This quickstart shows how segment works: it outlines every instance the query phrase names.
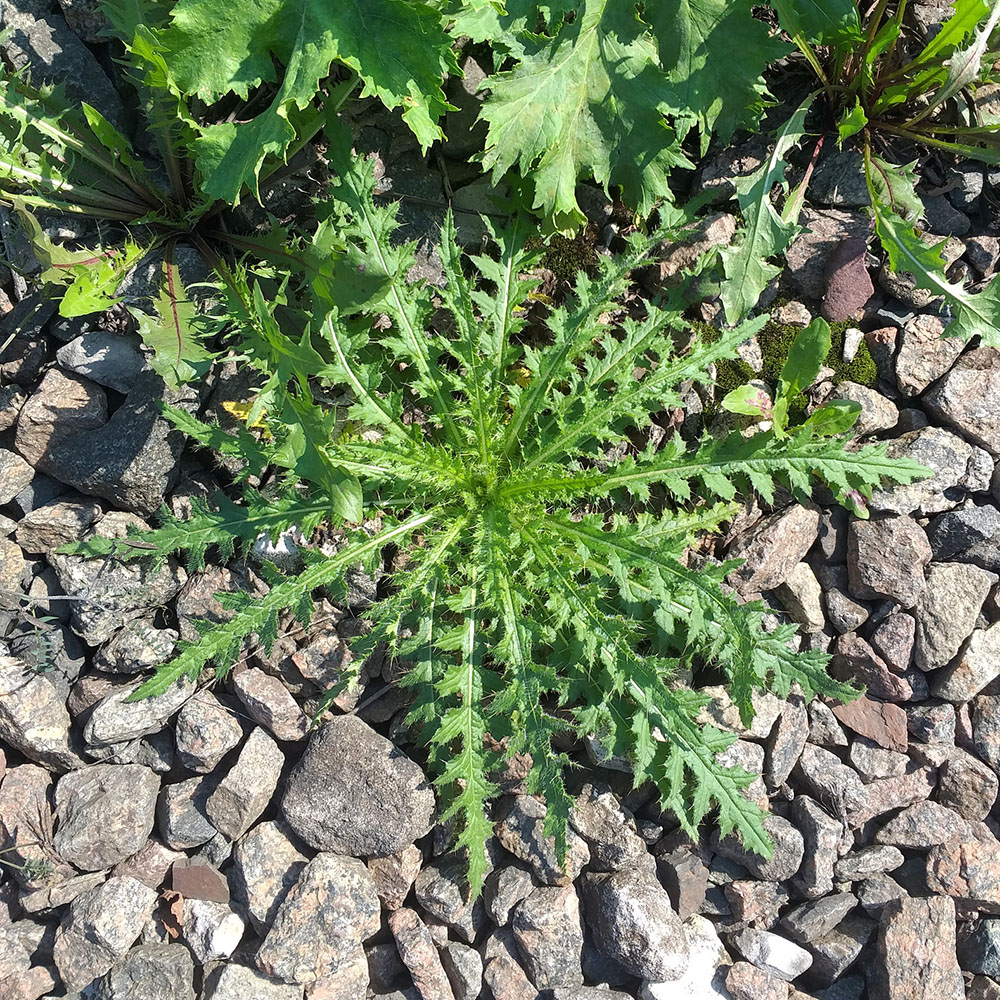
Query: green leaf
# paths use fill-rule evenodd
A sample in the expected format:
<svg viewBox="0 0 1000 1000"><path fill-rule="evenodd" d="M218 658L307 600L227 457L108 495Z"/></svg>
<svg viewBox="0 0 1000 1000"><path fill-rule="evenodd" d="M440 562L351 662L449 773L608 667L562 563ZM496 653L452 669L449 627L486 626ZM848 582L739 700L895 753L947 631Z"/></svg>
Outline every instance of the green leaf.
<svg viewBox="0 0 1000 1000"><path fill-rule="evenodd" d="M871 201L885 207L911 222L923 220L925 211L923 201L915 190L919 179L916 172L917 160L905 165L891 164L875 155L870 158L871 168L865 171Z"/></svg>
<svg viewBox="0 0 1000 1000"><path fill-rule="evenodd" d="M946 86L949 75L949 59L960 47L965 40L990 13L992 8L985 0L953 0L953 15L943 23L934 36L907 66L907 74L901 81L886 88L872 107L872 115L880 115L895 105L912 102L938 88Z"/></svg>
<svg viewBox="0 0 1000 1000"><path fill-rule="evenodd" d="M810 42L842 48L861 43L864 38L857 3L853 0L775 0L774 5L778 12L781 25L792 36L801 35Z"/></svg>
<svg viewBox="0 0 1000 1000"><path fill-rule="evenodd" d="M152 352L148 362L170 388L175 389L184 383L203 376L208 370L215 356L203 345L208 336L218 325L212 318L201 313L186 292L176 264L168 258L163 261L161 278L152 314L133 308L132 313L139 323L139 333L144 343Z"/></svg>
<svg viewBox="0 0 1000 1000"><path fill-rule="evenodd" d="M942 296L954 311L954 318L946 328L945 336L969 340L979 335L983 346L1000 347L1000 285L994 279L982 292L972 294L959 282L952 283L946 278L944 261L941 255L944 240L931 245L924 241L910 223L875 197L873 170L868 166L869 189L873 192L872 206L877 234L887 254L889 266L895 271L909 272L916 280L916 286Z"/></svg>
<svg viewBox="0 0 1000 1000"><path fill-rule="evenodd" d="M777 37L772 37L766 24L752 16L753 3L749 0L679 0L675 3L646 3L643 14L651 24L659 47L660 60L669 80L669 103L674 107L679 135L683 138L692 126L699 127L702 155L706 150L714 133L725 143L738 127L755 128L769 102L762 74L769 63L788 53L788 46Z"/></svg>
<svg viewBox="0 0 1000 1000"><path fill-rule="evenodd" d="M838 140L840 144L862 131L868 125L868 120L860 101L856 100L853 106L844 110L838 120Z"/></svg>
<svg viewBox="0 0 1000 1000"><path fill-rule="evenodd" d="M804 424L818 436L827 436L846 433L855 425L862 412L860 404L847 400L831 400L813 412Z"/></svg>
<svg viewBox="0 0 1000 1000"><path fill-rule="evenodd" d="M724 397L720 404L722 408L730 412L749 415L761 419L770 419L773 414L773 402L767 392L758 387L748 384L732 390Z"/></svg>
<svg viewBox="0 0 1000 1000"><path fill-rule="evenodd" d="M795 337L781 372L774 412L775 431L780 435L787 428L787 416L791 402L814 382L831 348L831 330L826 321L817 317Z"/></svg>
<svg viewBox="0 0 1000 1000"><path fill-rule="evenodd" d="M84 263L78 263L72 267L73 280L64 293L59 308L60 316L75 317L105 311L120 300L117 296L118 286L125 275L148 251L131 240L126 240L121 252L108 252L97 256Z"/></svg>
<svg viewBox="0 0 1000 1000"><path fill-rule="evenodd" d="M864 515L864 497L884 480L909 482L927 470L887 458L885 444L849 451L835 432L846 418L836 405L781 438L774 431L688 443L675 435L636 449L655 414L680 404L683 391L767 323L765 315L728 330L688 331L681 294L624 312L638 269L675 229L628 236L625 254L601 256L559 303L532 310L537 252L525 247L537 224L515 218L479 256L463 257L447 215L439 251L447 287L433 290L408 280L414 246L398 242L397 206L374 204L372 167L335 142L329 154L335 176L322 215L333 250L381 281L373 296L344 305L330 271L315 267L307 290L238 268L227 275L232 345L255 377L236 434L169 410L171 423L237 466L237 483L259 475L268 495L244 485L244 498L193 503L188 520L165 514L162 525L135 539L94 539L73 549L93 557L132 559L186 551L192 571L201 568L211 547L226 564L260 537L300 526L303 569L294 578L261 566L268 591L218 595L230 618L209 622L137 694L157 695L178 677L228 671L251 640L270 651L289 613L306 629L315 591L345 609L351 602L350 571L387 574L363 615L368 626L350 642L354 665L316 702L320 713L357 678L360 663L384 652L414 699L409 717L437 787L443 815L468 863L472 894L482 885L499 768L524 765L526 790L547 800L543 831L565 855L571 801L562 739L594 735L608 752L629 760L636 783L654 782L663 803L693 836L714 809L722 832L736 831L754 851L771 850L760 810L746 795L753 776L717 760L736 737L696 722L706 697L684 687L684 673L696 667L721 671L745 722L754 715L753 691L801 683L804 690L849 697L853 690L825 676L823 654L790 652L791 629L764 634L762 603L739 603L724 583L734 564L689 564L690 546L702 531L714 531L752 491L774 503L779 485L804 502L818 480ZM792 388L808 376L816 330L784 373ZM665 212L675 228L688 221L686 211Z"/></svg>
<svg viewBox="0 0 1000 1000"><path fill-rule="evenodd" d="M330 501L328 510L332 523L337 524L342 520L357 523L363 519L361 486L356 477L337 466L327 451L335 439L336 412L332 411L325 412L308 399L287 394L285 398L285 425L288 435L282 448L273 454L276 464L294 471L298 477L321 488Z"/></svg>
<svg viewBox="0 0 1000 1000"><path fill-rule="evenodd" d="M767 162L751 175L736 181L737 196L746 227L742 240L734 246L723 248L720 252L726 279L722 286L721 295L728 323L737 323L754 307L768 284L781 270L768 260L784 251L799 230L798 226L783 219L771 201L771 191L776 184L785 187L785 156L805 135L805 117L815 97L811 94L787 121L778 134L774 148Z"/></svg>
<svg viewBox="0 0 1000 1000"><path fill-rule="evenodd" d="M552 218L557 229L573 229L586 221L575 195L577 180L589 173L605 190L609 184L621 185L626 201L647 216L658 200L670 198L667 175L674 166L691 166L664 116L676 109L672 89L661 73L654 41L631 5L609 0L584 0L575 20L561 29L554 39L543 39L528 46L518 66L488 79L491 93L480 114L489 124L484 165L498 181L515 163L525 175L530 171L535 189L533 206Z"/></svg>
<svg viewBox="0 0 1000 1000"><path fill-rule="evenodd" d="M260 0L241 8L237 18L223 0L179 0L171 10L171 25L161 36L172 72L183 91L213 101L231 91L245 98L258 84L275 81L273 58L285 67L280 85L270 105L249 122L213 124L204 129L196 145L206 194L235 204L244 184L257 196L257 177L265 155L282 156L297 136L291 114L310 105L335 61L355 71L363 82L361 96L377 96L388 109L403 108L402 116L425 149L443 135L436 121L449 106L441 89L444 74L459 71L438 11L420 0L345 0L335 5L314 0Z"/></svg>

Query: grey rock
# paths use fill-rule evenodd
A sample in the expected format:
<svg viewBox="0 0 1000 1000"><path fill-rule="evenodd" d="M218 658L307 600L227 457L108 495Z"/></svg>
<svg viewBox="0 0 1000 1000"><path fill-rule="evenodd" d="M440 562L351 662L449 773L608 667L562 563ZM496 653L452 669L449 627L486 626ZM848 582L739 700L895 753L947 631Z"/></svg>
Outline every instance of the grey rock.
<svg viewBox="0 0 1000 1000"><path fill-rule="evenodd" d="M683 997L687 1000L730 1000L725 985L726 975L731 959L712 923L703 916L695 915L684 922L683 928L688 947L688 961L683 975L679 978L663 982L643 981L639 994L640 1000L672 1000L676 997Z"/></svg>
<svg viewBox="0 0 1000 1000"><path fill-rule="evenodd" d="M59 6L69 26L80 39L89 43L98 43L102 41L109 22L98 0L59 0Z"/></svg>
<svg viewBox="0 0 1000 1000"><path fill-rule="evenodd" d="M357 860L322 852L308 864L279 907L270 930L257 953L257 965L267 974L287 982L312 983L335 971L339 963L350 957L363 940L379 929L379 904L375 888L363 863Z"/></svg>
<svg viewBox="0 0 1000 1000"><path fill-rule="evenodd" d="M93 708L84 728L84 738L90 746L100 747L138 738L161 729L165 723L193 695L197 685L190 677L184 676L161 694L134 701L127 700L142 686L143 680L139 680L120 686L99 700Z"/></svg>
<svg viewBox="0 0 1000 1000"><path fill-rule="evenodd" d="M36 473L30 484L19 492L12 503L13 507L26 515L66 494L67 490L65 485L42 473Z"/></svg>
<svg viewBox="0 0 1000 1000"><path fill-rule="evenodd" d="M944 666L957 654L964 640L971 635L981 608L992 586L996 581L996 576L975 566L962 563L933 563L927 571L927 588L921 596L916 608L915 662L918 667L925 671Z"/></svg>
<svg viewBox="0 0 1000 1000"><path fill-rule="evenodd" d="M809 721L804 698L798 694L791 694L788 699L777 722L768 737L765 747L765 759L764 778L769 788L778 788L786 781L801 754L809 736Z"/></svg>
<svg viewBox="0 0 1000 1000"><path fill-rule="evenodd" d="M366 864L376 886L380 901L385 909L392 911L402 906L411 889L423 863L423 852L415 845L410 845L401 851L387 857L368 859Z"/></svg>
<svg viewBox="0 0 1000 1000"><path fill-rule="evenodd" d="M432 918L447 926L459 937L468 943L474 942L485 921L483 904L478 900L470 900L467 888L467 864L461 855L452 852L423 867L415 877L414 894L423 911ZM495 906L502 905L508 910L531 892L532 883L529 875L523 894L512 892L509 886L491 900ZM495 889L500 883L492 883Z"/></svg>
<svg viewBox="0 0 1000 1000"><path fill-rule="evenodd" d="M57 351L57 360L62 368L124 394L128 393L146 366L138 337L112 334L106 331L90 331L64 345Z"/></svg>
<svg viewBox="0 0 1000 1000"><path fill-rule="evenodd" d="M184 941L191 950L200 964L227 959L233 954L242 939L245 929L244 922L229 904L210 900L185 898L183 902L182 921Z"/></svg>
<svg viewBox="0 0 1000 1000"><path fill-rule="evenodd" d="M10 538L0 539L0 590L9 594L20 594L26 573L26 562L23 554L18 545Z"/></svg>
<svg viewBox="0 0 1000 1000"><path fill-rule="evenodd" d="M552 887L544 886L535 889L515 910L511 924L526 970L535 986L541 990L560 986L583 986L583 975L581 961L584 939L579 900L573 886Z"/></svg>
<svg viewBox="0 0 1000 1000"><path fill-rule="evenodd" d="M215 967L206 977L204 1000L303 1000L303 987L299 984L282 982L266 975L256 969L232 962L226 962Z"/></svg>
<svg viewBox="0 0 1000 1000"><path fill-rule="evenodd" d="M817 509L800 505L794 505L763 518L736 539L729 549L728 557L744 560L743 565L729 574L728 581L742 594L747 595L773 589L785 582L793 569L803 558L816 539L819 528L819 513Z"/></svg>
<svg viewBox="0 0 1000 1000"><path fill-rule="evenodd" d="M949 704L928 704L910 706L907 711L907 728L913 739L925 743L954 743L956 728L954 706Z"/></svg>
<svg viewBox="0 0 1000 1000"><path fill-rule="evenodd" d="M52 554L48 557L56 572L60 585L66 594L88 599L73 602L73 628L86 643L96 646L107 640L128 622L147 615L154 609L167 603L180 589L187 577L175 560L169 559L155 570L144 559L125 564L100 558ZM148 530L149 525L128 514L111 511L96 526L92 535L105 538L124 538L132 534L131 527Z"/></svg>
<svg viewBox="0 0 1000 1000"><path fill-rule="evenodd" d="M1000 239L994 236L984 235L969 238L965 241L966 249L965 257L976 270L985 277L991 275L995 270L997 262L1000 257Z"/></svg>
<svg viewBox="0 0 1000 1000"><path fill-rule="evenodd" d="M791 811L796 830L804 844L803 858L792 884L804 899L813 900L829 894L833 888L833 874L834 866L843 853L844 823L833 818L813 799L805 795L799 795L793 800Z"/></svg>
<svg viewBox="0 0 1000 1000"><path fill-rule="evenodd" d="M156 897L154 891L130 876L111 877L103 884L82 894L72 901L64 918L57 930L53 947L53 960L67 990L82 990L109 971L118 959L124 955L139 936L146 921L151 916Z"/></svg>
<svg viewBox="0 0 1000 1000"><path fill-rule="evenodd" d="M82 502L63 500L41 505L24 516L17 524L16 537L18 543L25 552L48 555L61 546L80 540L102 514L100 506L91 500Z"/></svg>
<svg viewBox="0 0 1000 1000"><path fill-rule="evenodd" d="M483 95L477 92L488 74L471 55L462 60L462 76L450 76L447 85L448 101L457 109L448 111L446 117L446 155L452 159L462 159L484 148L487 129L486 123L477 120L482 105Z"/></svg>
<svg viewBox="0 0 1000 1000"><path fill-rule="evenodd" d="M441 949L441 960L451 985L456 1000L477 1000L481 993L483 980L483 960L477 950L461 943L450 941L446 947ZM560 989L556 988L554 996L558 997ZM613 1000L613 998L604 997L599 1000Z"/></svg>
<svg viewBox="0 0 1000 1000"><path fill-rule="evenodd" d="M980 921L971 933L958 943L957 952L959 963L964 971L986 975L1000 980L1000 919L988 918Z"/></svg>
<svg viewBox="0 0 1000 1000"><path fill-rule="evenodd" d="M800 562L792 569L784 583L776 589L775 594L793 621L798 622L803 632L821 632L825 625L822 598L822 587L808 563Z"/></svg>
<svg viewBox="0 0 1000 1000"><path fill-rule="evenodd" d="M24 914L31 915L47 916L57 909L66 905L83 893L103 883L108 875L104 870L73 877L32 891L26 891L21 894L19 902Z"/></svg>
<svg viewBox="0 0 1000 1000"><path fill-rule="evenodd" d="M893 458L908 458L932 470L935 475L907 485L900 485L873 492L871 506L872 510L900 514L920 513L928 514L950 509L956 505L961 494L956 488L965 480L974 458L973 447L950 431L935 427L926 427L903 434L889 443L887 454Z"/></svg>
<svg viewBox="0 0 1000 1000"><path fill-rule="evenodd" d="M496 834L501 844L516 857L530 865L538 878L544 885L564 885L573 882L590 859L590 851L585 841L571 829L567 831L568 845L565 867L559 863L554 838L545 834L543 829L547 808L535 798L525 795L517 795L504 804L496 828Z"/></svg>
<svg viewBox="0 0 1000 1000"><path fill-rule="evenodd" d="M792 878L798 871L803 861L805 848L802 833L785 818L773 813L765 815L763 823L765 830L776 847L770 858L765 858L744 846L740 840L732 834L722 838L713 837L713 847L716 852L746 868L754 877L767 881L781 882Z"/></svg>
<svg viewBox="0 0 1000 1000"><path fill-rule="evenodd" d="M914 605L925 587L924 568L931 560L932 552L925 531L910 517L889 517L883 519L851 522L848 538L848 567L851 591L854 596L863 599L888 598L907 608Z"/></svg>
<svg viewBox="0 0 1000 1000"><path fill-rule="evenodd" d="M192 696L182 707L175 720L175 738L177 753L184 767L197 773L208 773L214 770L229 751L238 746L243 737L243 730L233 711L225 705L209 689L202 689Z"/></svg>
<svg viewBox="0 0 1000 1000"><path fill-rule="evenodd" d="M852 741L849 751L849 761L852 768L867 782L905 773L909 760L906 754L885 748L862 736L858 736Z"/></svg>
<svg viewBox="0 0 1000 1000"><path fill-rule="evenodd" d="M903 864L904 857L899 849L890 845L872 845L870 846L857 848L839 860L834 867L834 873L837 880L844 881L860 881L895 870Z"/></svg>
<svg viewBox="0 0 1000 1000"><path fill-rule="evenodd" d="M870 917L879 918L886 904L891 901L905 898L910 894L903 887L887 874L870 876L859 882L855 889L860 905Z"/></svg>
<svg viewBox="0 0 1000 1000"><path fill-rule="evenodd" d="M157 808L157 820L160 835L168 846L176 850L185 850L199 846L211 840L218 832L207 815L207 801L220 779L215 775L207 775L163 786Z"/></svg>
<svg viewBox="0 0 1000 1000"><path fill-rule="evenodd" d="M678 978L684 973L689 955L683 924L671 908L669 898L659 882L643 869L633 869L604 874L587 874L583 882L583 892L588 920L599 948L633 974L656 982Z"/></svg>
<svg viewBox="0 0 1000 1000"><path fill-rule="evenodd" d="M824 591L823 599L827 618L837 633L842 634L855 631L868 620L870 613L868 607L849 597L846 592L836 587L832 587Z"/></svg>
<svg viewBox="0 0 1000 1000"><path fill-rule="evenodd" d="M14 452L4 449L0 449L0 505L6 504L10 501L31 482L35 475L35 470L30 464Z"/></svg>
<svg viewBox="0 0 1000 1000"><path fill-rule="evenodd" d="M264 811L274 794L285 760L284 755L270 736L258 726L250 734L240 751L238 759L212 792L206 801L206 812L213 825L222 833L233 840L240 838Z"/></svg>
<svg viewBox="0 0 1000 1000"><path fill-rule="evenodd" d="M95 989L95 1000L196 1000L193 985L194 967L190 952L179 944L142 944L129 951L98 983Z"/></svg>
<svg viewBox="0 0 1000 1000"><path fill-rule="evenodd" d="M51 845L52 817L51 798L52 776L43 768L33 764L22 764L8 768L0 784L0 847L5 861L11 865L10 872L16 882L29 889L50 887L74 876L76 872L61 860ZM51 873L40 877L31 870L40 867L50 869ZM7 883L8 890L13 883Z"/></svg>
<svg viewBox="0 0 1000 1000"><path fill-rule="evenodd" d="M20 411L15 438L15 448L31 465L43 472L50 472L49 458L54 448L61 442L80 433L90 432L105 424L108 418L107 399L103 389L89 380L66 375L57 369L51 369L45 376Z"/></svg>
<svg viewBox="0 0 1000 1000"><path fill-rule="evenodd" d="M28 386L35 382L48 354L43 332L56 311L57 303L36 293L27 295L0 319L0 344L5 345L0 352L0 383ZM20 228L10 222L10 215L5 211L0 220L3 242L9 253L13 244L20 244L13 251L14 255L23 247L21 267L30 274L37 264ZM6 19L6 12L0 16L0 29Z"/></svg>
<svg viewBox="0 0 1000 1000"><path fill-rule="evenodd" d="M971 822L983 821L990 812L998 796L998 779L994 770L970 754L958 749L942 763L939 771L938 792L938 801Z"/></svg>
<svg viewBox="0 0 1000 1000"><path fill-rule="evenodd" d="M34 15L23 7L5 0L0 7L0 28L11 32L3 41L2 54L14 69L28 71L32 83L37 86L44 81L64 84L68 98L73 102L88 101L114 124L118 122L122 114L121 101L107 76L95 57L68 25L63 17L53 13L39 11Z"/></svg>
<svg viewBox="0 0 1000 1000"><path fill-rule="evenodd" d="M976 505L971 503L961 508L946 512L933 519L928 526L927 535L935 560L969 562L992 571L1000 571L1000 509L991 504Z"/></svg>
<svg viewBox="0 0 1000 1000"><path fill-rule="evenodd" d="M895 404L885 396L875 390L863 385L845 380L836 385L833 398L843 399L857 403L861 408L861 413L855 426L855 434L860 437L891 429L896 426L899 418L899 411Z"/></svg>
<svg viewBox="0 0 1000 1000"><path fill-rule="evenodd" d="M179 634L171 629L160 629L147 622L133 622L115 634L95 655L94 664L96 668L109 673L134 674L159 667L171 658Z"/></svg>
<svg viewBox="0 0 1000 1000"><path fill-rule="evenodd" d="M809 198L812 203L842 208L864 207L871 204L865 180L862 159L858 152L850 150L834 150L822 158L815 170L809 188Z"/></svg>
<svg viewBox="0 0 1000 1000"><path fill-rule="evenodd" d="M46 455L44 471L88 494L101 497L120 507L143 514L156 513L179 476L179 459L186 437L163 417L158 407L161 400L182 408L196 406L198 401L195 391L165 392L158 376L148 375L140 378L108 422L82 435L68 435L51 446Z"/></svg>
<svg viewBox="0 0 1000 1000"><path fill-rule="evenodd" d="M966 214L953 207L946 197L939 195L921 195L924 208L927 231L939 236L962 236L968 232L971 226L971 222Z"/></svg>
<svg viewBox="0 0 1000 1000"><path fill-rule="evenodd" d="M443 1000L454 1000L454 993L429 929L414 910L403 907L389 914L388 922L400 957L410 973L417 991L424 997L439 997Z"/></svg>
<svg viewBox="0 0 1000 1000"><path fill-rule="evenodd" d="M257 668L250 668L240 672L234 677L233 686L237 696L252 719L269 730L278 741L295 741L305 738L309 728L309 720L299 707L286 687L279 679Z"/></svg>
<svg viewBox="0 0 1000 1000"><path fill-rule="evenodd" d="M608 785L586 784L582 790L570 812L569 823L587 842L590 848L591 865L597 870L606 871L629 867L646 862L652 864L646 844L636 831L634 817L623 808Z"/></svg>
<svg viewBox="0 0 1000 1000"><path fill-rule="evenodd" d="M62 776L56 786L55 799L58 824L53 843L62 858L84 871L94 871L109 868L135 854L142 848L153 828L160 779L151 770L140 765L96 764Z"/></svg>
<svg viewBox="0 0 1000 1000"><path fill-rule="evenodd" d="M861 914L854 914L825 935L810 942L808 948L814 958L807 977L810 983L828 985L837 983L848 968L854 964L877 929L875 921Z"/></svg>
<svg viewBox="0 0 1000 1000"><path fill-rule="evenodd" d="M951 167L948 171L948 180L954 184L948 194L948 198L960 211L975 211L977 202L983 191L984 185L984 168L982 164L973 162L963 162Z"/></svg>
<svg viewBox="0 0 1000 1000"><path fill-rule="evenodd" d="M873 996L879 1000L891 1000L909 995L942 998L964 998L964 984L956 955L955 901L945 897L924 899L905 898L888 902L884 908L879 926L877 955L874 967ZM919 985L920 993L914 991L915 985Z"/></svg>
<svg viewBox="0 0 1000 1000"><path fill-rule="evenodd" d="M71 741L71 720L64 701L53 684L44 676L28 671L24 663L17 659L0 655L0 739L32 760L60 771L81 766L83 762Z"/></svg>
<svg viewBox="0 0 1000 1000"><path fill-rule="evenodd" d="M1000 696L992 695L981 695L973 699L971 716L974 748L978 757L1000 773Z"/></svg>
<svg viewBox="0 0 1000 1000"><path fill-rule="evenodd" d="M497 926L503 926L507 923L510 912L515 905L530 894L536 883L528 867L517 863L498 867L486 877L483 896L487 914Z"/></svg>
<svg viewBox="0 0 1000 1000"><path fill-rule="evenodd" d="M747 961L784 981L789 982L799 976L809 968L813 960L809 952L793 942L775 933L754 928L745 928L730 937L730 943Z"/></svg>
<svg viewBox="0 0 1000 1000"><path fill-rule="evenodd" d="M950 369L966 345L960 338L944 338L945 323L939 317L929 314L918 314L906 322L899 338L899 349L896 356L896 378L899 389L906 397L920 394L932 383Z"/></svg>
<svg viewBox="0 0 1000 1000"><path fill-rule="evenodd" d="M972 840L977 838L977 828L958 813L937 802L925 801L909 806L883 826L876 834L876 843L917 850L926 850L953 839Z"/></svg>
<svg viewBox="0 0 1000 1000"><path fill-rule="evenodd" d="M355 716L342 716L329 721L312 735L305 751L287 779L280 809L292 830L309 845L321 850L337 850L353 856L366 857L391 855L429 832L436 803L429 785L420 768L393 745Z"/></svg>
<svg viewBox="0 0 1000 1000"><path fill-rule="evenodd" d="M963 354L927 396L925 401L930 412L958 430L966 439L984 448L995 457L1000 456L1000 415L997 411L996 400L1000 390L1000 352L995 348L981 347Z"/></svg>
<svg viewBox="0 0 1000 1000"><path fill-rule="evenodd" d="M932 691L935 696L952 702L963 703L969 701L995 680L1000 673L1000 621L988 628L975 630L964 645L955 661L935 675L932 684Z"/></svg>
<svg viewBox="0 0 1000 1000"><path fill-rule="evenodd" d="M894 613L886 617L871 633L869 640L872 647L886 662L890 670L899 673L905 673L911 666L916 627L915 619L910 614Z"/></svg>
<svg viewBox="0 0 1000 1000"><path fill-rule="evenodd" d="M267 820L254 827L235 845L230 880L234 899L240 902L257 934L265 934L281 904L298 879L308 860L281 825Z"/></svg>
<svg viewBox="0 0 1000 1000"><path fill-rule="evenodd" d="M830 751L810 744L805 747L793 773L808 793L821 802L835 809L850 810L865 800L867 794L865 786L856 772Z"/></svg>
<svg viewBox="0 0 1000 1000"><path fill-rule="evenodd" d="M509 926L494 930L482 945L484 965L484 983L488 989L487 996L492 995L495 1000L518 1000L523 997L529 1000L537 1000L539 994L523 970L515 939Z"/></svg>
<svg viewBox="0 0 1000 1000"><path fill-rule="evenodd" d="M798 905L782 917L781 926L795 940L806 946L830 932L858 905L856 897L851 892L842 892L810 902Z"/></svg>
<svg viewBox="0 0 1000 1000"><path fill-rule="evenodd" d="M7 430L16 423L21 408L27 398L24 392L18 387L14 385L2 385L0 389L0 431ZM0 371L4 365L0 360Z"/></svg>
<svg viewBox="0 0 1000 1000"><path fill-rule="evenodd" d="M601 987L585 987L558 988L552 991L552 1000L631 1000L630 995L616 990L605 989Z"/></svg>

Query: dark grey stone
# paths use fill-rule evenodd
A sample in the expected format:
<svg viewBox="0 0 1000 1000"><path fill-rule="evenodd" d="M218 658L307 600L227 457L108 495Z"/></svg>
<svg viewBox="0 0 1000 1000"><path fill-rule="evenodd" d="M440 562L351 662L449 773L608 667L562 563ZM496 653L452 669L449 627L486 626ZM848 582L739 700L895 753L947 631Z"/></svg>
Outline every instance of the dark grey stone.
<svg viewBox="0 0 1000 1000"><path fill-rule="evenodd" d="M101 497L124 509L149 514L158 510L166 495L179 478L179 459L185 443L185 435L171 426L161 415L158 404L162 399L170 404L190 407L197 404L197 394L190 388L177 393L165 392L160 376L149 373L138 380L122 405L105 425L63 439L53 446L46 457L48 471L56 478L88 494Z"/></svg>

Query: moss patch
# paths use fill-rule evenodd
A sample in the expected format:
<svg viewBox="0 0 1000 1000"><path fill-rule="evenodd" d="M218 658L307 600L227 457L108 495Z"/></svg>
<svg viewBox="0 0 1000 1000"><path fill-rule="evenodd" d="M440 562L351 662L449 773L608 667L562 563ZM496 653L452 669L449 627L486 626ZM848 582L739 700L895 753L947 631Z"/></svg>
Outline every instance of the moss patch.
<svg viewBox="0 0 1000 1000"><path fill-rule="evenodd" d="M802 328L772 321L763 327L757 336L763 360L761 373L755 373L747 363L738 358L721 360L716 363L717 374L718 398L757 377L776 388L790 349ZM833 382L850 381L873 387L877 381L878 373L865 341L861 342L854 358L850 363L845 363L842 358L845 333L852 323L846 321L831 325L831 348L824 363L834 371ZM793 424L804 418L806 402L805 394L800 394L790 407L789 415ZM692 327L709 340L717 339L718 333L708 323L692 322Z"/></svg>
<svg viewBox="0 0 1000 1000"><path fill-rule="evenodd" d="M571 238L557 234L545 239L541 237L530 237L525 244L530 249L546 248L540 264L553 272L560 283L570 285L574 282L577 274L582 270L589 272L595 267L597 255L596 250L599 237L598 227L590 223Z"/></svg>

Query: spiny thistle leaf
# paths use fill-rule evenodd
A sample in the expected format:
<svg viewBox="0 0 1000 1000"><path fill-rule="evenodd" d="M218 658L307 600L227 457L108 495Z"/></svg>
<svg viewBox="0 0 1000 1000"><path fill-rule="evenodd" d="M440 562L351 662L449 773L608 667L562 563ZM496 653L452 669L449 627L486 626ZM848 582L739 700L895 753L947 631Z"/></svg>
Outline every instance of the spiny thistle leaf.
<svg viewBox="0 0 1000 1000"><path fill-rule="evenodd" d="M651 412L679 400L678 386L699 377L759 328L763 317L711 339L689 335L677 303L660 304L619 323L610 321L634 271L669 232L633 237L625 255L601 261L545 319L546 330L526 335L523 310L534 283L519 272L533 260L519 225L494 232L496 247L464 264L450 217L442 230L441 258L449 283L439 299L450 322L433 315L428 289L402 280L413 249L392 246L395 212L370 205L372 164L341 159L330 215L344 219L349 256L372 262L384 279L377 301L342 309L334 283L318 278L309 293L317 313L315 342L299 341L308 379L248 333L256 364L270 385L268 406L259 406L260 439L246 430L229 436L192 418L174 418L204 445L290 471L273 498L248 490L243 503L196 504L188 521L169 516L140 543L162 554L186 549L197 567L211 545L226 553L291 524L315 526L335 491L331 469L357 478L369 521L345 525L333 551L304 550L305 569L293 578L270 572L265 597L226 596L232 616L187 646L139 690L145 696L209 666L224 674L252 634L272 642L283 610L305 619L317 588L342 601L350 570L383 566L391 550L402 563L364 614L372 627L353 647L357 658L382 645L400 660L403 689L413 697L408 720L426 744L446 822L455 819L457 843L467 855L472 893L482 887L496 769L513 756L526 767L527 788L547 798L546 828L564 861L571 799L562 780L567 760L554 738L595 736L608 752L629 759L637 781L651 780L692 836L714 810L722 832L736 830L753 850L770 851L761 811L744 793L751 776L716 759L735 737L695 721L706 699L679 683L680 672L702 662L720 668L745 721L753 715L752 693L764 687L849 698L854 690L825 676L825 655L789 650L790 629L762 632L763 604L740 604L722 584L733 564L693 565L686 545L700 530L712 530L732 512L726 501L755 490L772 500L780 483L804 499L815 481L862 494L884 479L910 482L922 470L886 459L883 446L845 450L840 417L791 428L688 445L671 436L638 453L630 436L651 423ZM333 418L332 390L351 399L346 426ZM608 496L629 498L614 514L606 514ZM72 551L112 551L95 540Z"/></svg>

